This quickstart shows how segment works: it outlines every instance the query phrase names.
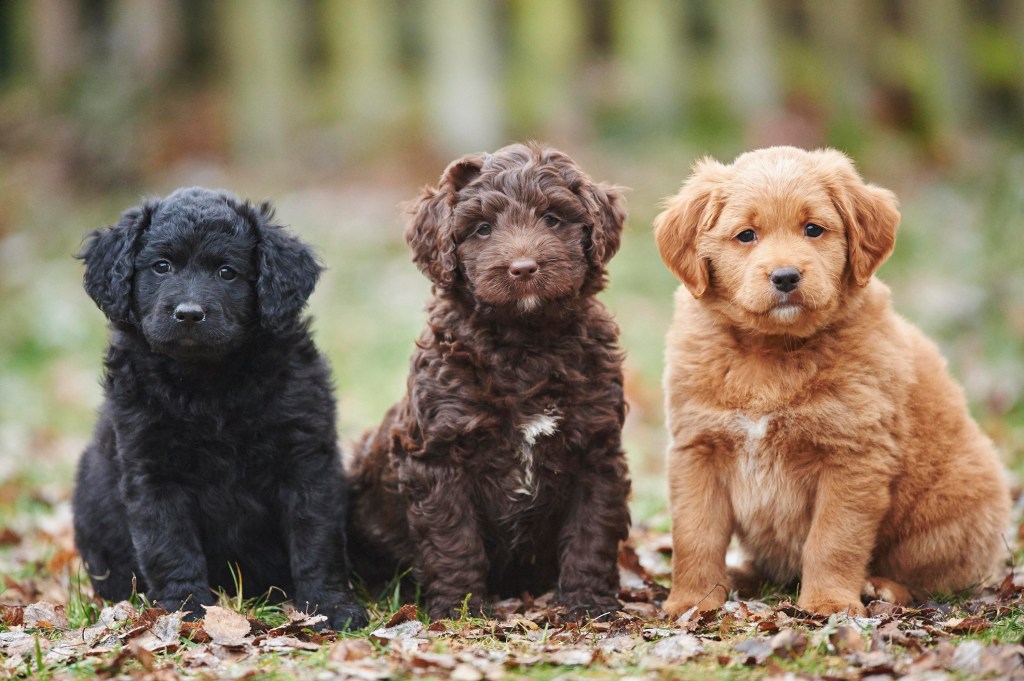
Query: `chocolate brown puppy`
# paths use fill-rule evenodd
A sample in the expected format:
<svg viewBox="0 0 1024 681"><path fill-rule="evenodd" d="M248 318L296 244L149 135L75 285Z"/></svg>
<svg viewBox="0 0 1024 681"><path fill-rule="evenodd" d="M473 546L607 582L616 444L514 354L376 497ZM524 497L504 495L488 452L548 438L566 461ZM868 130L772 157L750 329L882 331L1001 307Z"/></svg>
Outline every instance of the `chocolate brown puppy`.
<svg viewBox="0 0 1024 681"><path fill-rule="evenodd" d="M625 413L618 329L595 294L604 287L605 265L618 249L626 209L618 189L595 183L565 154L543 146L516 144L490 154L467 156L450 164L437 187L424 190L405 234L415 261L434 284L427 325L412 356L407 394L359 444L348 466L353 487L352 531L358 572L389 577L396 565L411 565L432 617L450 616L468 596L471 610L479 610L488 595L538 594L556 587L557 600L573 613L595 616L617 609L617 551L629 528L627 463L619 439Z"/></svg>

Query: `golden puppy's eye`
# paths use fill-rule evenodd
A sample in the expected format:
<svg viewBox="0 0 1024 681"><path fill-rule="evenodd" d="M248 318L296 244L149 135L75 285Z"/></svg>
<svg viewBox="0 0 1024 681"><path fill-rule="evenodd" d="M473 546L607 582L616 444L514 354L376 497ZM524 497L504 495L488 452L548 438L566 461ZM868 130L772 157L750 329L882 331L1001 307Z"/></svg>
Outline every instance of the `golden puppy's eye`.
<svg viewBox="0 0 1024 681"><path fill-rule="evenodd" d="M757 241L757 236L756 232L752 229L746 229L737 234L734 238L741 243L751 243Z"/></svg>
<svg viewBox="0 0 1024 681"><path fill-rule="evenodd" d="M817 238L821 236L826 230L819 225L811 223L806 225L804 231L806 236L812 238Z"/></svg>

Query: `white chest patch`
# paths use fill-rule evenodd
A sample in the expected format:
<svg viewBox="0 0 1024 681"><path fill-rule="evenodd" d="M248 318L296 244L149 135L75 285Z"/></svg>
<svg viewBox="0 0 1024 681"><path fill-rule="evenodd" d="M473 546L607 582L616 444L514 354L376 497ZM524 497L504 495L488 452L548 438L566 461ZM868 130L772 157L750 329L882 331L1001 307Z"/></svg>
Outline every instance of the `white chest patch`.
<svg viewBox="0 0 1024 681"><path fill-rule="evenodd" d="M518 454L521 468L517 472L516 487L512 491L512 495L523 496L531 496L535 493L534 476L534 454L533 449L539 438L552 435L557 431L560 416L557 409L550 409L537 415L519 426L518 430L522 433L522 440Z"/></svg>
<svg viewBox="0 0 1024 681"><path fill-rule="evenodd" d="M801 550L809 528L807 487L785 468L779 452L772 450L765 442L772 415L765 415L755 419L743 413L736 413L735 427L740 439L730 486L730 494L738 532L743 540L744 550L763 560L777 571L771 578L784 579L799 576Z"/></svg>

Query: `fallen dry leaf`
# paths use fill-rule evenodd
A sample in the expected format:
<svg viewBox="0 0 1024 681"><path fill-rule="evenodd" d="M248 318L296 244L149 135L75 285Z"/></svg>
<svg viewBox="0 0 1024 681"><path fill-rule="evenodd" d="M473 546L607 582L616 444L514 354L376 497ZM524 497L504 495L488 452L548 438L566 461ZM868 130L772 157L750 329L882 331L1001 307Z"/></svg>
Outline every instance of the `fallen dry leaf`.
<svg viewBox="0 0 1024 681"><path fill-rule="evenodd" d="M69 625L63 605L57 605L43 601L27 605L23 611L23 621L26 628L66 629Z"/></svg>
<svg viewBox="0 0 1024 681"><path fill-rule="evenodd" d="M250 624L245 616L235 611L218 606L204 606L206 611L203 621L203 628L215 643L223 645L232 645L244 642L250 631Z"/></svg>

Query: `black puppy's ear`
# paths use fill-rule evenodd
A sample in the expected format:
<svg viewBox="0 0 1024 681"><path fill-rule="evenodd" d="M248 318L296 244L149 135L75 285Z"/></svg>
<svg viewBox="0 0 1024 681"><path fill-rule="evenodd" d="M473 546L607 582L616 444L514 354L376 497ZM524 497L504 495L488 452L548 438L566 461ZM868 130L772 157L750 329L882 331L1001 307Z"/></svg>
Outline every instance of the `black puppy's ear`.
<svg viewBox="0 0 1024 681"><path fill-rule="evenodd" d="M412 219L405 229L405 238L413 252L413 261L426 276L439 288L450 288L455 282L458 265L452 212L459 199L458 193L479 176L486 156L480 155L469 155L452 162L446 169L437 188L426 187L417 201L411 205Z"/></svg>
<svg viewBox="0 0 1024 681"><path fill-rule="evenodd" d="M279 225L274 224L274 210L270 202L264 202L255 207L248 203L235 207L253 223L257 238L257 276L256 289L261 326L272 331L281 331L291 326L301 312L313 291L319 278L322 268L311 248Z"/></svg>
<svg viewBox="0 0 1024 681"><path fill-rule="evenodd" d="M85 267L83 282L85 290L111 322L135 323L135 316L132 307L132 285L135 268L135 260L140 248L140 237L148 228L159 201L150 201L125 211L117 225L90 233L82 250L76 257L84 261Z"/></svg>

